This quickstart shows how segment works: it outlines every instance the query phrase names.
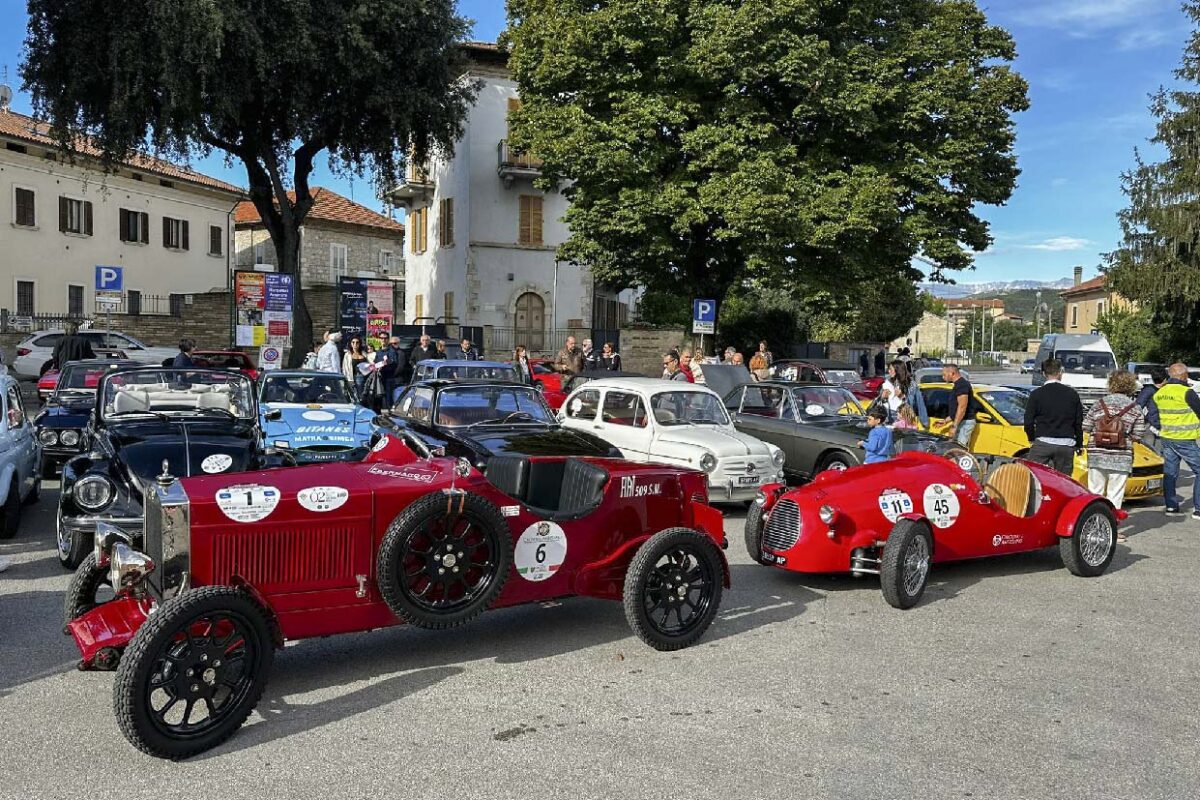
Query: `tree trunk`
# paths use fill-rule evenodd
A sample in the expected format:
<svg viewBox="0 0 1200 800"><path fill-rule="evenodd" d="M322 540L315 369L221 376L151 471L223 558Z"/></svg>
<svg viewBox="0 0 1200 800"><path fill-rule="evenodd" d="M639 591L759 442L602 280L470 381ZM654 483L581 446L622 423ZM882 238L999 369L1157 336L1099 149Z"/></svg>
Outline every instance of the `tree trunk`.
<svg viewBox="0 0 1200 800"><path fill-rule="evenodd" d="M293 317L292 346L287 360L288 368L296 368L302 365L307 354L313 349L314 341L311 318L303 291L300 260L300 235L298 227L292 228L284 221L281 232L281 241L272 236L277 255L279 273L293 275Z"/></svg>

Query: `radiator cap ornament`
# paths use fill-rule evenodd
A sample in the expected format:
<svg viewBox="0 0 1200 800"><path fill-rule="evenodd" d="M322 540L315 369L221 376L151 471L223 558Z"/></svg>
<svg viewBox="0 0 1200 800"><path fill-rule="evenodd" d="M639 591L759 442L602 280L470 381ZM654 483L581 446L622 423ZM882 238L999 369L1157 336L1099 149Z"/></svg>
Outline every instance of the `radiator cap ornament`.
<svg viewBox="0 0 1200 800"><path fill-rule="evenodd" d="M156 478L157 484L163 487L169 487L175 482L175 478L169 473L169 461L165 458L162 463L162 473Z"/></svg>

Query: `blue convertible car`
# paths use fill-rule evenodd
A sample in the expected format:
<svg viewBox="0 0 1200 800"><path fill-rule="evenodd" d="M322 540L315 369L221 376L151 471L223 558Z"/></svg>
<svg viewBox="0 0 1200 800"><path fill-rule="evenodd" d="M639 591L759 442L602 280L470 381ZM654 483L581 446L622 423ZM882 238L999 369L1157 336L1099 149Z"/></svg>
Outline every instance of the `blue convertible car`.
<svg viewBox="0 0 1200 800"><path fill-rule="evenodd" d="M374 431L374 412L358 404L352 386L341 374L304 370L282 370L260 373L259 402L262 428L266 445L288 450L299 463L357 460L364 458L369 449L369 441Z"/></svg>

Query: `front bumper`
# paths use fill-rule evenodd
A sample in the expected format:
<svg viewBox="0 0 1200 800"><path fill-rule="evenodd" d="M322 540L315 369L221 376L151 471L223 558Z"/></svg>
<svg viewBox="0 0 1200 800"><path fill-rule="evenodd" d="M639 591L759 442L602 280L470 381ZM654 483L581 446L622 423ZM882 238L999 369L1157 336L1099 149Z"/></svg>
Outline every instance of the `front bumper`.
<svg viewBox="0 0 1200 800"><path fill-rule="evenodd" d="M785 481L782 472L772 472L764 475L711 475L709 481L709 494L710 502L718 503L723 502L739 502L752 501L757 496L761 486L773 483L781 483ZM753 483L748 482L751 478L755 479Z"/></svg>
<svg viewBox="0 0 1200 800"><path fill-rule="evenodd" d="M324 463L345 461L354 462L363 460L369 452L369 447L364 446L350 448L322 450L311 448L289 449L285 451L292 454L298 464Z"/></svg>
<svg viewBox="0 0 1200 800"><path fill-rule="evenodd" d="M84 534L90 537L94 535L98 523L105 523L116 526L131 534L140 537L144 531L144 517L113 517L102 515L89 515L72 517L60 516L60 523L65 530L73 534L78 533Z"/></svg>
<svg viewBox="0 0 1200 800"><path fill-rule="evenodd" d="M151 613L152 601L145 597L119 596L70 621L67 625L67 633L72 636L81 654L81 659L78 666L81 670L107 670L115 667L120 652L129 642Z"/></svg>

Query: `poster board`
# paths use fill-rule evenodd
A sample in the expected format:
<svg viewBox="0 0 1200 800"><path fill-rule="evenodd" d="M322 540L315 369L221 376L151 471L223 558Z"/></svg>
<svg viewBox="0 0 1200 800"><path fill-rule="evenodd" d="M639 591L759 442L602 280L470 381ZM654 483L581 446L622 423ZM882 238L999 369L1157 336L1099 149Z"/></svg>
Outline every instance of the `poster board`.
<svg viewBox="0 0 1200 800"><path fill-rule="evenodd" d="M289 275L251 271L235 271L234 277L235 329L235 345L239 347L260 347L268 345L284 348L290 347L293 321L293 276Z"/></svg>
<svg viewBox="0 0 1200 800"><path fill-rule="evenodd" d="M364 337L368 347L377 349L385 345L395 322L394 295L394 285L391 281L339 277L338 308L339 326L343 334L343 344L348 345L350 339L356 335Z"/></svg>

